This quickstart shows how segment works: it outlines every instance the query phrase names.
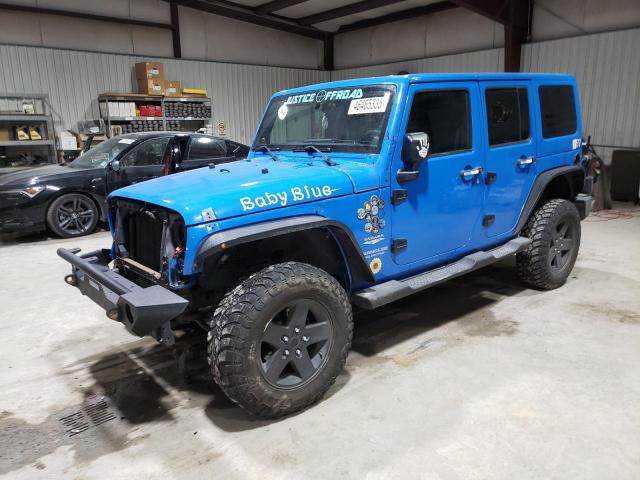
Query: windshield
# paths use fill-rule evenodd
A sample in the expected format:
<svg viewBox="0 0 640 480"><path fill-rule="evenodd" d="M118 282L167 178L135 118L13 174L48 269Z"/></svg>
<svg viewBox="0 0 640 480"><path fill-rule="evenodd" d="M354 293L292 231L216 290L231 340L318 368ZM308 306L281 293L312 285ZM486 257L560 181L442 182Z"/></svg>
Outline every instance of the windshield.
<svg viewBox="0 0 640 480"><path fill-rule="evenodd" d="M120 137L116 137L103 142L80 156L75 160L67 165L71 168L103 168L121 152L131 144L135 142L136 138Z"/></svg>
<svg viewBox="0 0 640 480"><path fill-rule="evenodd" d="M365 87L308 91L300 94L275 97L269 105L258 132L253 148L257 150L263 145L273 148L288 149L300 148L310 144L338 152L379 153L383 140L395 90L395 86L369 86Z"/></svg>

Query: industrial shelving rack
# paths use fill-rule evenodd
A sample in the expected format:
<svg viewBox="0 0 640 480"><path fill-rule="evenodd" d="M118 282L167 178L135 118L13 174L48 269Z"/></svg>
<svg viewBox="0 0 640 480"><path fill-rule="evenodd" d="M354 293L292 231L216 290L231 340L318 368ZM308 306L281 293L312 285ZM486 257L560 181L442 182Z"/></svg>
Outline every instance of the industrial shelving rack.
<svg viewBox="0 0 640 480"><path fill-rule="evenodd" d="M111 137L111 125L122 125L136 121L147 122L158 121L162 122L162 130L168 130L168 124L179 124L180 130L189 131L194 131L211 121L211 114L207 117L169 117L165 116L166 108L167 104L184 103L201 103L211 107L211 98L198 95L167 96L108 92L99 95L98 99L100 114L106 125L106 132L107 136ZM111 115L108 106L108 102L133 102L137 104L149 104L161 106L162 116L117 116Z"/></svg>
<svg viewBox="0 0 640 480"><path fill-rule="evenodd" d="M56 163L56 154L54 124L47 94L25 93L0 93L0 127L6 127L13 133L14 128L20 126L37 127L42 138L41 140L18 140L14 138L6 139L0 139L0 157L11 158L21 153L31 153L39 155L47 151L47 163ZM25 113L22 106L26 101L34 104L34 113ZM0 161L0 166L5 162Z"/></svg>

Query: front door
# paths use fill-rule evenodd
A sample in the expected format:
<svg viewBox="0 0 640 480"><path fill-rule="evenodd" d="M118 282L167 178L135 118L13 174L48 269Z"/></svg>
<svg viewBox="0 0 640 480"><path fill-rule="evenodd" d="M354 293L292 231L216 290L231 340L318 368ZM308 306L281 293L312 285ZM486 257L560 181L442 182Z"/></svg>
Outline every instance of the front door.
<svg viewBox="0 0 640 480"><path fill-rule="evenodd" d="M481 82L480 85L487 126L483 141L487 149L486 169L487 181L485 204L486 225L485 236L492 237L507 233L514 229L518 221L520 213L536 176L536 146L531 137L532 125L531 113L534 109L528 83L524 81L518 82Z"/></svg>
<svg viewBox="0 0 640 480"><path fill-rule="evenodd" d="M158 137L147 140L136 146L119 159L120 165L120 171L114 171L109 167L107 178L108 191L112 191L125 186L158 177L162 175L164 161L167 155L171 155L170 144L171 137Z"/></svg>
<svg viewBox="0 0 640 480"><path fill-rule="evenodd" d="M479 88L477 82L452 82L441 84L427 84L413 85L409 91L409 107L404 114L402 133L423 132L429 134L430 148L428 158L420 164L418 178L401 184L397 182L395 172L402 167L402 153L399 145L396 150L392 164L392 190L406 190L406 200L396 203L393 208L392 229L393 239L398 247L394 256L397 264L406 264L418 261L433 263L443 262L465 250L474 231L480 224L484 189L483 176L484 161L481 140L482 125L479 104ZM406 248L402 248L401 240L406 240Z"/></svg>

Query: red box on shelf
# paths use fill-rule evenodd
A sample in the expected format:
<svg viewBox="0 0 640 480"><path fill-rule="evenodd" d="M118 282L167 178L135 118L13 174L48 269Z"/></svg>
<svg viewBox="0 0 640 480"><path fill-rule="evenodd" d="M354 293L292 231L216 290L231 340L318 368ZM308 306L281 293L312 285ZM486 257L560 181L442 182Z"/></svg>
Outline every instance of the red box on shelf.
<svg viewBox="0 0 640 480"><path fill-rule="evenodd" d="M147 116L151 116L151 114L149 112L149 106L147 105L140 105L139 109L140 111L140 116L146 117Z"/></svg>

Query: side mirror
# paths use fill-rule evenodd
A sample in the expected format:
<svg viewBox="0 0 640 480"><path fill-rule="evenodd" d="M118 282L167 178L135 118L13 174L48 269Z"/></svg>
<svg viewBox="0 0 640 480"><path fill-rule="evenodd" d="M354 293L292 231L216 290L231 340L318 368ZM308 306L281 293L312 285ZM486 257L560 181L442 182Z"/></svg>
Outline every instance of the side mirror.
<svg viewBox="0 0 640 480"><path fill-rule="evenodd" d="M420 163L427 159L429 148L429 139L428 134L422 132L406 133L403 139L402 156L403 164L403 168L397 172L397 180L400 183L416 179L419 174L418 170Z"/></svg>
<svg viewBox="0 0 640 480"><path fill-rule="evenodd" d="M122 167L119 160L115 160L110 163L110 168L115 172L120 172L122 168Z"/></svg>

